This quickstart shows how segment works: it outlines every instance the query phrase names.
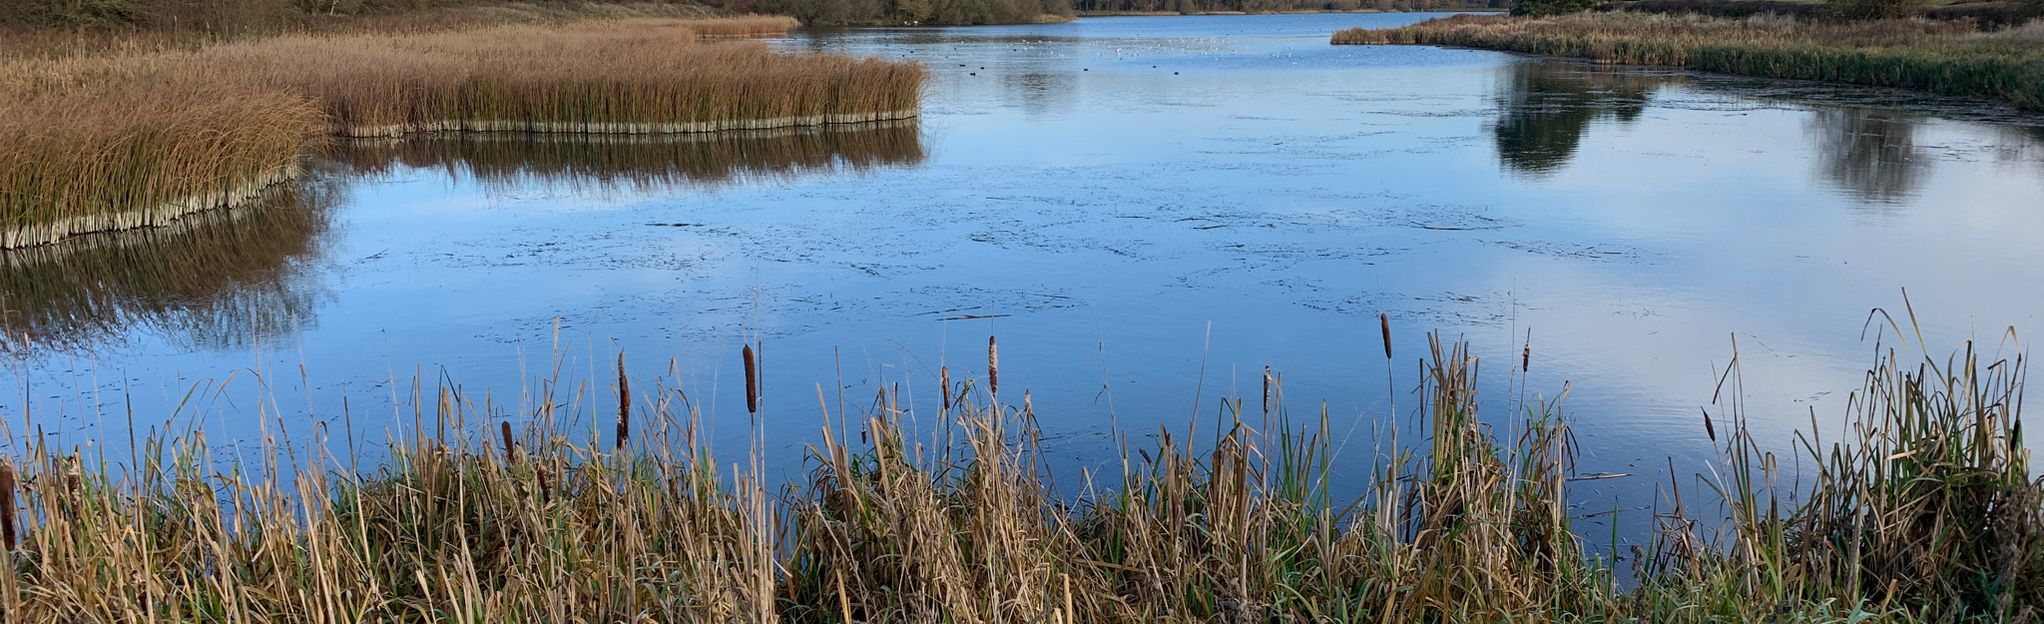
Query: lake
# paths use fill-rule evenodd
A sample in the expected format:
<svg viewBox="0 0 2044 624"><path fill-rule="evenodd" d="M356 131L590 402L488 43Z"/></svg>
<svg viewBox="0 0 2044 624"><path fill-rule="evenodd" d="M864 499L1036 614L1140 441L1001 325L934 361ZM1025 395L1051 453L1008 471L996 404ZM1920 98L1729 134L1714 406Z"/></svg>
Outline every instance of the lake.
<svg viewBox="0 0 2044 624"><path fill-rule="evenodd" d="M1580 444L1579 471L1634 475L1579 483L1583 513L1651 506L1672 465L1686 488L1714 452L1699 419L1737 347L1754 435L1779 452L1815 420L1830 438L1876 349L1868 314L1879 306L1907 325L1902 290L1936 356L1976 339L1986 353L2016 353L2005 329L2027 338L2044 303L2044 120L1992 104L1909 93L1607 66L1473 50L1326 45L1334 29L1420 21L1420 13L1100 18L1037 26L799 31L773 46L917 60L933 71L920 119L908 124L709 136L588 140L499 136L346 142L311 160L314 176L261 208L204 217L178 228L4 255L5 395L0 402L14 440L38 431L63 445L122 454L135 428L204 429L213 445L249 450L266 435L305 437L315 424L373 439L412 427L412 388L457 383L468 397L491 396L493 417L523 420L522 395L556 374L581 407L571 431L605 428L612 362L621 350L636 377L687 390L718 445L740 455L756 425L776 471L795 472L821 424L819 403L857 413L881 387L896 387L930 412L940 365L961 377L983 369L988 335L999 336L1003 396L1027 389L1051 454L1067 467L1106 465L1119 429L1141 444L1161 427L1210 434L1223 396L1259 401L1264 366L1278 373L1295 419L1326 413L1342 447L1336 473L1359 481L1394 407L1409 413L1428 331L1466 341L1484 358L1485 417L1505 428L1519 403L1560 394ZM745 412L738 349L750 337L763 342L767 410L756 420ZM1379 314L1393 327L1392 380L1379 336Z"/></svg>

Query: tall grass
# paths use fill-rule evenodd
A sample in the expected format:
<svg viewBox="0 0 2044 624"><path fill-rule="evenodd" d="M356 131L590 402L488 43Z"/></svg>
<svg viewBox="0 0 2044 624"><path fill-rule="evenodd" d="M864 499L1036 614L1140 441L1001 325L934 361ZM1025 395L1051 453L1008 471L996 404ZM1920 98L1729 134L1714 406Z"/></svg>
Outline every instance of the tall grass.
<svg viewBox="0 0 2044 624"><path fill-rule="evenodd" d="M1535 18L1492 16L1453 16L1396 28L1343 30L1332 35L1334 44L1410 44L1458 46L1585 58L1619 63L1667 66L1762 77L1816 80L1924 90L1945 94L1999 99L2030 110L2044 107L2044 23L1992 32L1976 30L1972 23L1913 20L1885 20L1866 22L1819 22L1772 16L1731 19L1618 12Z"/></svg>
<svg viewBox="0 0 2044 624"><path fill-rule="evenodd" d="M293 173L299 154L317 147L326 135L390 137L420 132L504 132L650 134L793 127L912 118L924 73L919 65L821 54L783 55L754 42L698 43L699 31L721 36L784 32L791 23L779 17L730 20L616 20L545 26L519 25L429 33L294 35L169 51L0 63L0 248L44 244L78 233L151 226L190 212L232 204Z"/></svg>
<svg viewBox="0 0 2044 624"><path fill-rule="evenodd" d="M990 380L952 378L947 367L939 413L915 415L910 398L887 388L855 416L819 399L821 440L809 453L809 477L775 494L764 485L764 442L755 435L742 459L714 456L704 443L701 408L679 389L633 383L620 365L613 412L597 387L547 380L522 414L448 388L413 392L410 433L389 438L391 460L367 472L317 438L305 449L269 439L267 456L219 469L200 434L141 441L131 467L76 454L31 435L0 470L8 523L21 535L0 578L0 607L19 621L368 621L1145 622L1168 621L1735 621L2034 620L2040 499L2020 442L2021 363L1963 355L1944 364L1886 352L1854 404L1850 442L1803 442L1820 466L1806 489L1780 486L1781 463L1754 443L1739 406L1707 416L1702 431L1726 450L1712 497L1727 512L1715 534L1696 528L1697 493L1663 516L1667 529L1638 562L1638 586L1620 587L1610 557L1586 554L1568 503L1575 445L1556 399L1524 401L1522 413L1478 417L1478 361L1461 345L1433 339L1418 382L1417 447L1386 446L1360 499L1336 499L1329 417L1322 409L1295 420L1277 373L1265 376L1264 401L1225 400L1216 432L1163 430L1141 448L1122 435L1104 473L1052 474L1026 391L1019 405L999 403ZM753 357L746 368L749 419L799 417L769 412ZM616 414L614 438L570 433L577 425L600 431L605 412ZM1060 497L1058 483L1076 485L1077 499ZM927 436L907 423L937 421Z"/></svg>

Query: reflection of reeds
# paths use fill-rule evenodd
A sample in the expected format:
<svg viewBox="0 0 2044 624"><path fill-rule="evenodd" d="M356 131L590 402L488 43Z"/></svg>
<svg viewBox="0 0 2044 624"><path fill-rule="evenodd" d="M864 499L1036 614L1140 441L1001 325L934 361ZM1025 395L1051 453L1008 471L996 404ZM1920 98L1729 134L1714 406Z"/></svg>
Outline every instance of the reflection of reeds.
<svg viewBox="0 0 2044 624"><path fill-rule="evenodd" d="M1334 44L1414 44L1459 46L1575 57L1633 64L1669 66L1760 77L1804 79L1926 90L1949 94L2000 99L2031 109L2044 107L2044 24L1991 32L1978 31L1974 23L1891 20L1856 22L1808 22L1768 15L1740 20L1617 12L1538 18L1469 15L1436 19L1400 28L1343 30L1332 35Z"/></svg>
<svg viewBox="0 0 2044 624"><path fill-rule="evenodd" d="M324 243L333 191L315 179L274 188L258 203L189 216L160 228L82 236L60 245L0 251L0 347L0 351L81 348L142 326L196 346L241 345L282 334L309 315L315 296L302 273Z"/></svg>
<svg viewBox="0 0 2044 624"><path fill-rule="evenodd" d="M781 54L755 42L697 43L698 36L785 32L790 22L775 17L735 20L616 20L546 26L516 25L427 33L293 35L182 49L76 58L0 61L0 248L49 243L77 233L155 225L188 212L239 203L252 191L291 174L296 157L329 135L390 136L429 131L500 131L617 134L659 134L822 125L908 118L915 114L924 73L920 65L824 54Z"/></svg>
<svg viewBox="0 0 2044 624"><path fill-rule="evenodd" d="M322 156L359 174L381 174L398 167L445 169L452 175L468 174L486 185L511 185L534 182L583 190L594 187L626 187L642 191L668 187L712 186L758 179L782 179L804 174L918 164L925 158L919 128L911 120L815 129L786 129L690 135L539 135L519 133L471 133L425 135L395 140L352 140L335 143Z"/></svg>

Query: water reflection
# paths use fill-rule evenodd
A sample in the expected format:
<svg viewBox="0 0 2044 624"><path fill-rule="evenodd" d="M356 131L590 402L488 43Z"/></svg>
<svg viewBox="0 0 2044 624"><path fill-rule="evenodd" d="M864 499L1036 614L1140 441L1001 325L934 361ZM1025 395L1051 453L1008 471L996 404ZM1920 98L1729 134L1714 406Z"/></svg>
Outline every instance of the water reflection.
<svg viewBox="0 0 2044 624"><path fill-rule="evenodd" d="M12 356L93 351L151 334L182 350L238 349L273 343L311 325L319 308L334 297L324 278L334 268L323 261L331 222L347 185L404 169L440 169L455 177L472 177L488 192L506 192L541 185L575 193L713 187L792 178L799 175L915 164L927 156L913 123L812 130L655 137L563 137L517 134L427 136L389 141L345 142L312 159L311 175L256 206L197 215L170 227L89 237L54 246L0 252L0 352Z"/></svg>
<svg viewBox="0 0 2044 624"><path fill-rule="evenodd" d="M492 190L545 186L582 193L622 189L642 192L676 188L711 188L790 179L805 175L918 164L926 158L919 127L911 121L830 128L717 133L697 135L620 135L570 136L514 133L425 136L385 141L350 141L331 149L326 159L358 174L378 175L402 168L442 170L454 178L470 177Z"/></svg>
<svg viewBox="0 0 2044 624"><path fill-rule="evenodd" d="M1039 115L1067 110L1078 98L1078 80L1071 72L1037 71L1023 71L1016 73L1002 74L1001 81L1005 92L1010 93L1019 99L1022 109L1032 115Z"/></svg>
<svg viewBox="0 0 2044 624"><path fill-rule="evenodd" d="M1809 119L1805 129L1817 148L1816 166L1821 178L1863 201L1887 204L1910 199L1927 176L1930 159L1917 145L1915 135L1919 120L1897 112L1855 109L1817 109Z"/></svg>
<svg viewBox="0 0 2044 624"><path fill-rule="evenodd" d="M1585 133L1595 123L1609 119L1622 124L1632 122L1643 113L1653 95L1663 86L1677 80L1674 76L1645 74L1563 63L1524 62L1511 64L1502 79L1497 99L1499 116L1492 129L1498 157L1507 171L1528 176L1547 176L1561 169L1573 158Z"/></svg>
<svg viewBox="0 0 2044 624"><path fill-rule="evenodd" d="M0 347L7 355L24 355L53 350L82 350L121 342L138 328L151 331L184 349L243 348L272 340L312 321L312 312L329 291L317 278L315 266L325 246L331 213L341 193L338 180L316 175L308 181L279 191L259 205L195 215L169 227L92 236L58 245L0 252Z"/></svg>

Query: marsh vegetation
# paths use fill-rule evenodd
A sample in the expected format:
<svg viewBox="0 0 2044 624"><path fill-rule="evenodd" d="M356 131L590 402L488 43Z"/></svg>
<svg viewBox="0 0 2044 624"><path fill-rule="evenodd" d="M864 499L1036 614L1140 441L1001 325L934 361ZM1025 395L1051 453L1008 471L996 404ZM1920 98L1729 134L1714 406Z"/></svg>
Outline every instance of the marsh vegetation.
<svg viewBox="0 0 2044 624"><path fill-rule="evenodd" d="M919 65L823 54L787 55L750 41L698 41L705 38L781 33L794 24L785 18L760 17L725 20L618 20L543 26L520 25L421 33L292 35L145 52L0 62L0 248L47 244L78 233L161 225L191 212L241 203L297 173L301 156L333 137L391 137L423 132L529 132L595 134L659 134L790 127L903 119L915 115L924 71Z"/></svg>
<svg viewBox="0 0 2044 624"><path fill-rule="evenodd" d="M1620 12L1532 18L1499 16L1454 16L1396 28L1342 30L1331 38L1334 44L1410 44L1470 47L1593 59L1604 62L1675 67L1769 78L1801 79L1924 90L1944 94L1996 99L2029 109L2044 109L2044 22L2000 30L1980 30L1973 22L1902 19L1842 22L1764 16L1736 19Z"/></svg>
<svg viewBox="0 0 2044 624"><path fill-rule="evenodd" d="M813 398L822 441L805 452L808 478L778 491L766 485L759 437L737 456L708 449L696 393L637 382L620 359L612 379L568 379L556 371L507 405L449 384L412 388L409 432L386 437L391 459L378 468L328 448L357 448L354 431L323 430L303 449L272 437L260 458L217 471L204 436L168 428L136 433L135 464L117 464L29 438L22 452L0 465L0 524L11 565L0 573L0 605L29 622L63 614L107 621L501 621L505 620L1102 622L1173 621L1494 621L1524 618L1567 621L2002 621L2034 619L2044 592L2044 485L2031 474L2020 430L2023 360L1988 360L1970 345L1948 358L1925 356L1915 343L1884 350L1851 403L1843 440L1808 431L1794 458L1762 452L1748 430L1736 355L1696 428L1722 452L1710 475L1668 475L1653 541L1628 553L1611 552L1575 530L1569 488L1578 451L1562 406L1568 392L1478 409L1478 371L1520 376L1539 360L1532 350L1486 367L1462 345L1431 337L1415 380L1416 408L1383 415L1388 432L1360 497L1335 496L1330 463L1339 448L1325 410L1288 401L1280 372L1264 372L1260 393L1224 399L1215 411L1147 438L1122 433L1104 471L1054 475L1046 466L1030 392L1001 383L997 345L989 339L984 373L937 371L935 414L916 414L900 388L883 389L860 409L834 408L819 385ZM752 423L805 412L801 391L768 391L758 350L745 346L742 384Z"/></svg>

